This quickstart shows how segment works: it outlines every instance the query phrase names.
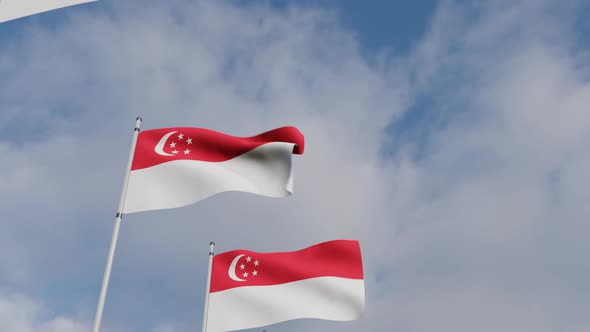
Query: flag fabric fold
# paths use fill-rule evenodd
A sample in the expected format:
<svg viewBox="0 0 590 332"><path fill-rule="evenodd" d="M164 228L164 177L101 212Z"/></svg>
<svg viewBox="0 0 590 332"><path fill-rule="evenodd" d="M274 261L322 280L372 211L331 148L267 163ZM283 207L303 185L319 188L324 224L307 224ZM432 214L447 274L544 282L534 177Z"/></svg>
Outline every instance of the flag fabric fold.
<svg viewBox="0 0 590 332"><path fill-rule="evenodd" d="M0 23L32 15L65 7L96 1L98 0L0 0Z"/></svg>
<svg viewBox="0 0 590 332"><path fill-rule="evenodd" d="M208 311L207 332L231 331L259 327L294 319L309 318L340 321L358 320L364 310L364 280L361 253L358 241L348 240L336 240L318 244L298 251L271 253L261 253L245 250L236 250L216 255L213 260Z"/></svg>
<svg viewBox="0 0 590 332"><path fill-rule="evenodd" d="M139 134L132 164L124 207L124 212L129 213L186 206L221 192L238 191L273 197L284 197L290 195L293 190L292 154L302 154L304 149L304 137L296 127L283 127L250 137L237 137L206 129L186 127L164 128L144 131Z"/></svg>

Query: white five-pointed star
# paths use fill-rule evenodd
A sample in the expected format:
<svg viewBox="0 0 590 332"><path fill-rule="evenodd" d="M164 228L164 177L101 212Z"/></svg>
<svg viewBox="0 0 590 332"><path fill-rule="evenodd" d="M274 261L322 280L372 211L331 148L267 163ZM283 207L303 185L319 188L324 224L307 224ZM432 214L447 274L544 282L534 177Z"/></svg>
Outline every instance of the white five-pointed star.
<svg viewBox="0 0 590 332"><path fill-rule="evenodd" d="M179 140L182 140L184 136L182 133L177 136Z"/></svg>
<svg viewBox="0 0 590 332"><path fill-rule="evenodd" d="M252 273L253 276L257 276L258 275L258 271L254 270Z"/></svg>
<svg viewBox="0 0 590 332"><path fill-rule="evenodd" d="M245 265L243 264L241 264L240 267L241 270L244 270L245 269Z"/></svg>
<svg viewBox="0 0 590 332"><path fill-rule="evenodd" d="M175 150L171 152L174 154L178 154L178 152L179 151Z"/></svg>
<svg viewBox="0 0 590 332"><path fill-rule="evenodd" d="M247 262L250 262L251 261L251 257L249 256L246 258Z"/></svg>
<svg viewBox="0 0 590 332"><path fill-rule="evenodd" d="M170 148L175 148L176 147L176 143L175 142L171 142L173 143L170 143Z"/></svg>
<svg viewBox="0 0 590 332"><path fill-rule="evenodd" d="M190 138L187 138L186 142L187 140L187 144L190 144L188 145L192 144L192 138L188 137Z"/></svg>
<svg viewBox="0 0 590 332"><path fill-rule="evenodd" d="M248 277L248 272L244 272L243 275L243 277Z"/></svg>
<svg viewBox="0 0 590 332"><path fill-rule="evenodd" d="M257 259L255 262L254 260L254 265L257 266L259 265L259 261Z"/></svg>
<svg viewBox="0 0 590 332"><path fill-rule="evenodd" d="M191 150L187 149L185 150L184 151L185 156L186 155L190 153L190 151Z"/></svg>

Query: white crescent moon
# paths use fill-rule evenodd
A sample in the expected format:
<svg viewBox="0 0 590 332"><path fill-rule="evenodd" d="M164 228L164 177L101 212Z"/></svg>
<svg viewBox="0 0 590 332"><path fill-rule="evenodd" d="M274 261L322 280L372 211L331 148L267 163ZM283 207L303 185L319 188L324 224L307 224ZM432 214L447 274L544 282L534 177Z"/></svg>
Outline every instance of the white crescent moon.
<svg viewBox="0 0 590 332"><path fill-rule="evenodd" d="M155 147L154 149L157 154L164 156L173 156L173 154L169 154L163 151L163 149L168 138L175 133L176 133L176 131L172 131L172 132L165 134L158 143Z"/></svg>
<svg viewBox="0 0 590 332"><path fill-rule="evenodd" d="M236 267L238 262L240 258L244 256L244 254L240 255L239 255L235 258L234 259L230 265L228 272L229 277L233 280L236 281L243 282L247 280L242 279L238 278L236 274Z"/></svg>

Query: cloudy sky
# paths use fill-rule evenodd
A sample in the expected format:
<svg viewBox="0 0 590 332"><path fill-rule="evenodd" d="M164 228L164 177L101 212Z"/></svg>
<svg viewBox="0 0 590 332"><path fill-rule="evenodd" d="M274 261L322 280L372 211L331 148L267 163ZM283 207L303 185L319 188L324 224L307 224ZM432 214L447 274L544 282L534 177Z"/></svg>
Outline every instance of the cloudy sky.
<svg viewBox="0 0 590 332"><path fill-rule="evenodd" d="M306 136L306 154L296 157L296 194L286 199L274 199L239 193L220 194L190 207L126 215L123 222L103 319L103 332L197 332L201 323L209 241L216 240L218 252L241 248L259 251L289 251L337 238L359 239L363 251L367 302L364 318L350 323L300 319L266 328L268 332L323 331L585 332L590 330L590 260L590 203L590 42L590 5L581 0L545 0L478 2L477 6L463 1L289 1L105 0L0 24L0 330L19 332L74 332L91 330L136 115L144 117L143 129L173 126L196 126L246 136L284 125L296 125Z"/></svg>

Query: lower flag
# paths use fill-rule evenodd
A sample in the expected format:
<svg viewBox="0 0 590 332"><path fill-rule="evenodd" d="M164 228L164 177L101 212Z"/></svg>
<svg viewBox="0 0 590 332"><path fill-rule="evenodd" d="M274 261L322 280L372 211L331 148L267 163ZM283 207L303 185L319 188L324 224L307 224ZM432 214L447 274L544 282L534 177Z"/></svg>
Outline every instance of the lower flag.
<svg viewBox="0 0 590 332"><path fill-rule="evenodd" d="M336 240L315 245L298 251L270 253L260 253L244 250L235 250L217 255L213 258L206 332L231 331L259 327L293 319L310 318L340 321L358 320L364 310L364 280L360 247L358 241L348 240Z"/></svg>

